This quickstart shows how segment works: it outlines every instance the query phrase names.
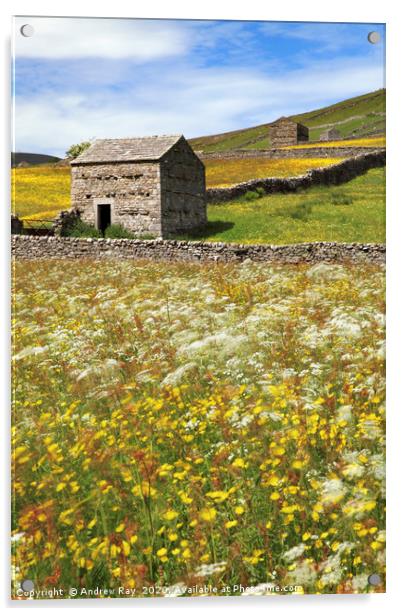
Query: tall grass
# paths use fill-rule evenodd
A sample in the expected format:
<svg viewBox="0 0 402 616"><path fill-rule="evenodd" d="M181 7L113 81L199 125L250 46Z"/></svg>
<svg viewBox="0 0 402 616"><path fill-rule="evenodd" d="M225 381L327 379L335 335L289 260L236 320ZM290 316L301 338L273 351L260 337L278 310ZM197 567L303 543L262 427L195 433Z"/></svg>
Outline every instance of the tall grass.
<svg viewBox="0 0 402 616"><path fill-rule="evenodd" d="M367 577L374 572L384 576L384 384L383 349L384 278L382 268L321 265L276 267L260 264L202 266L139 262L74 261L74 268L62 261L15 264L13 363L13 593L23 579L31 579L37 588L105 588L123 588L137 596L186 594L182 587L207 584L218 587L217 594L239 594L238 585L258 587L246 593L269 594L271 585L288 588L282 592L329 593L383 591L384 585L369 587Z"/></svg>

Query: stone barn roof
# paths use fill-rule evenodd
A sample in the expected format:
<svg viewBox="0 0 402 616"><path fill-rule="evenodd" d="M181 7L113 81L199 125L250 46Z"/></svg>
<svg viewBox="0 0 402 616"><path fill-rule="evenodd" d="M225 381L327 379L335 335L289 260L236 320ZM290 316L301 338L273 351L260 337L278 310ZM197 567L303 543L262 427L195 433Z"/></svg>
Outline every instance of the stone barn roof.
<svg viewBox="0 0 402 616"><path fill-rule="evenodd" d="M71 165L80 164L120 162L151 161L157 161L181 139L183 135L163 135L159 136L153 136L117 139L97 139L91 146L75 159L71 161Z"/></svg>
<svg viewBox="0 0 402 616"><path fill-rule="evenodd" d="M269 126L275 126L279 124L279 125L283 123L290 123L298 126L302 126L304 128L308 128L302 124L301 123L296 121L289 117L285 116L282 116L277 119L269 124Z"/></svg>

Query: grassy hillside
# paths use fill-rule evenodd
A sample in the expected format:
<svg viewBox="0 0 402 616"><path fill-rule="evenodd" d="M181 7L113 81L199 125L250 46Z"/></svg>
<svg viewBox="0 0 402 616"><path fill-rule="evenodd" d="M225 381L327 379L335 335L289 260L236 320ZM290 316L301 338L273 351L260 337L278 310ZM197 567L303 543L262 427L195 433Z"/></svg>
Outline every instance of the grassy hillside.
<svg viewBox="0 0 402 616"><path fill-rule="evenodd" d="M334 127L338 130L343 138L381 134L385 133L385 88L377 91L342 101L336 104L290 117L310 127L310 140L317 140L321 132L327 128ZM227 151L238 148L253 149L264 149L270 147L270 141L268 136L270 123L220 134L200 137L189 140L193 148L207 152Z"/></svg>
<svg viewBox="0 0 402 616"><path fill-rule="evenodd" d="M211 241L282 244L315 241L364 242L385 242L385 168L371 169L368 173L340 186L319 186L294 194L275 194L249 201L246 197L223 204L208 206L208 226L202 233L180 236L180 239L193 239Z"/></svg>
<svg viewBox="0 0 402 616"><path fill-rule="evenodd" d="M345 138L353 136L364 136L372 134L380 134L385 132L385 88L365 95L352 98L330 106L317 110L293 116L295 120L309 127L310 131L310 139L318 139L321 131L327 128L335 127L341 134Z"/></svg>
<svg viewBox="0 0 402 616"><path fill-rule="evenodd" d="M11 154L11 163L12 167L15 167L22 163L26 163L30 165L34 165L54 163L59 162L61 158L49 155L31 153L13 152Z"/></svg>

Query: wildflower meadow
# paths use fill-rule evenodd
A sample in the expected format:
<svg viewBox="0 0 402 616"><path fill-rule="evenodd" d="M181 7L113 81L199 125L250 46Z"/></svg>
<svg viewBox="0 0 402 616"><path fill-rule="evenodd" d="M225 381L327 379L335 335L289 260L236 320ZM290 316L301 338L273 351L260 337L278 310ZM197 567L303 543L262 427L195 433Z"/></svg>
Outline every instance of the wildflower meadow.
<svg viewBox="0 0 402 616"><path fill-rule="evenodd" d="M60 211L70 208L70 166L38 165L27 168L17 168L12 170L12 211L23 219L53 219ZM331 165L341 161L341 158L305 158L299 159L293 158L271 159L259 157L250 159L235 159L205 160L207 187L227 186L259 177L285 177L301 175L314 168Z"/></svg>
<svg viewBox="0 0 402 616"><path fill-rule="evenodd" d="M13 593L24 579L32 580L36 588L88 589L113 588L116 596L189 596L202 593L201 585L212 585L218 594L243 594L383 592L385 587L384 464L384 272L381 266L328 264L285 266L252 263L204 265L103 260L16 262L13 298ZM374 587L368 584L368 575L379 574L382 583Z"/></svg>

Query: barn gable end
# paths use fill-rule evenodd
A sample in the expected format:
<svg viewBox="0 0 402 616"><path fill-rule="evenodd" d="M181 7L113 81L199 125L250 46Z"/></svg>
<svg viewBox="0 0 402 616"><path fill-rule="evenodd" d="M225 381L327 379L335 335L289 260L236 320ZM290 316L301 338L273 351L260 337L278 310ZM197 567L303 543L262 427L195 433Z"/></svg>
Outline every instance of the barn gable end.
<svg viewBox="0 0 402 616"><path fill-rule="evenodd" d="M191 148L183 136L161 159L161 188L162 210L162 231L164 236L177 232L184 232L205 226L207 221L206 202L205 170L204 165Z"/></svg>
<svg viewBox="0 0 402 616"><path fill-rule="evenodd" d="M270 124L270 138L272 147L281 147L289 145L296 145L301 142L305 142L309 140L309 128L290 119L291 118L282 117Z"/></svg>

